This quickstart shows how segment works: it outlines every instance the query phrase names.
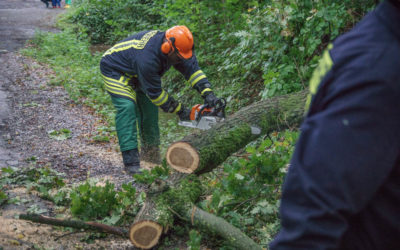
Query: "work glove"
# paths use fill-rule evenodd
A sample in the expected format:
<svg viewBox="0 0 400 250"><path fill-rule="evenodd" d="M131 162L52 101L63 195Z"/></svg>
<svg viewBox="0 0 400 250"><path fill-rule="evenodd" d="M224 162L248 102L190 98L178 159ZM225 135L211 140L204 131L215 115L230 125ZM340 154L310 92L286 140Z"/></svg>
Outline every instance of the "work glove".
<svg viewBox="0 0 400 250"><path fill-rule="evenodd" d="M205 99L205 104L212 108L222 104L221 99L217 98L213 92L211 92L207 94L204 99Z"/></svg>
<svg viewBox="0 0 400 250"><path fill-rule="evenodd" d="M190 121L190 116L191 110L183 107L183 105L181 109L181 110L177 112L177 116L178 115L180 120L183 121Z"/></svg>

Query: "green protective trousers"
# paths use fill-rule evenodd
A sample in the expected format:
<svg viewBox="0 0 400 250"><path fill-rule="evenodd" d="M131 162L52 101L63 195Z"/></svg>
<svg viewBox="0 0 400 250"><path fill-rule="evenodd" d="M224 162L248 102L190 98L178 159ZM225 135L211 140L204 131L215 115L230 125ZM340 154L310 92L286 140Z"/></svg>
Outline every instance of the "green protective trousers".
<svg viewBox="0 0 400 250"><path fill-rule="evenodd" d="M158 123L158 109L142 91L138 90L136 92L136 103L132 100L125 98L118 97L114 95L110 95L112 99L112 102L117 111L115 117L116 129L121 152L133 149L138 148L137 129L139 128L141 147L145 147L158 146L160 143L160 135Z"/></svg>
<svg viewBox="0 0 400 250"><path fill-rule="evenodd" d="M69 4L71 4L71 0L65 0L65 4L71 5Z"/></svg>

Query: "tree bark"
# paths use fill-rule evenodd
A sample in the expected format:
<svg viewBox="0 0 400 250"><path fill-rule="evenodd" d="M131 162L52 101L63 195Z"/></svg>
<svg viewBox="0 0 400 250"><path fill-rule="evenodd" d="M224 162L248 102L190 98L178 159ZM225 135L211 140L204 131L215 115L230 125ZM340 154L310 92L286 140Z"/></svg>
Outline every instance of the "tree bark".
<svg viewBox="0 0 400 250"><path fill-rule="evenodd" d="M168 148L166 158L169 165L176 170L183 173L193 173L200 174L210 171L219 165L231 155L258 137L276 130L280 130L293 127L297 127L303 119L305 102L308 91L302 91L292 94L273 98L255 103L240 110L221 123L208 130L192 134L175 143L171 144Z"/></svg>

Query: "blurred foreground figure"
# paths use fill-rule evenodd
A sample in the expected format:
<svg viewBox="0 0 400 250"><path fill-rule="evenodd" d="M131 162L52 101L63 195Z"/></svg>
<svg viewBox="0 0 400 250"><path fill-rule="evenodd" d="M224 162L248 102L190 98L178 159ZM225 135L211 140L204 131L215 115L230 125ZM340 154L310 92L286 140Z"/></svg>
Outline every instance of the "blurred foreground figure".
<svg viewBox="0 0 400 250"><path fill-rule="evenodd" d="M310 97L308 101L309 109L301 128L301 135L297 144L283 188L280 212L281 216L281 230L269 247L273 250L300 249L310 250L314 249L385 250L400 249L400 1L390 0L382 3L349 32L336 39L323 54L320 62L310 82Z"/></svg>

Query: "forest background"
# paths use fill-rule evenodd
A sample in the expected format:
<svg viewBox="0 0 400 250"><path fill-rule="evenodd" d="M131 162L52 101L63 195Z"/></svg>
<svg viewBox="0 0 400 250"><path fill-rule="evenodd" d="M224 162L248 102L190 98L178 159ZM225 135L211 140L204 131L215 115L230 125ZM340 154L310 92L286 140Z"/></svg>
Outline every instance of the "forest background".
<svg viewBox="0 0 400 250"><path fill-rule="evenodd" d="M226 98L228 102L228 115L256 101L303 90L308 87L308 81L325 47L339 35L352 28L376 3L372 0L347 0L339 1L317 0L278 0L250 1L228 0L157 0L153 1L141 0L75 0L72 7L59 19L60 34L38 32L31 46L24 53L50 65L57 75L51 82L56 85L63 85L73 99L94 108L105 119L105 125L98 132L97 140L105 142L115 140L114 111L110 99L104 89L99 70L99 62L103 51L118 41L138 31L155 29L164 30L175 25L186 25L192 31L195 41L195 50L200 66L212 84L217 96ZM205 192L196 205L209 212L218 215L240 229L265 248L279 229L279 206L280 190L298 134L298 127L290 130L275 132L250 144L242 151L229 158L221 167L201 177ZM96 219L114 225L129 224L129 219L134 217L135 210L127 216L123 210L144 197L141 193L134 196L137 201L131 201L126 194L135 192L125 185L125 194L113 191L113 184L98 188L89 181L54 199L61 204L67 204L75 217L88 220ZM203 102L200 96L189 86L178 72L171 70L163 77L163 87L171 94L188 106ZM212 248L229 249L233 247L216 237L185 225L174 227L170 234L186 236L188 248L195 249L205 245ZM162 153L172 141L176 141L193 130L178 128L176 117L162 116L160 122L162 137ZM168 172L165 165L145 173L137 182L150 183L156 178L163 178ZM98 206L88 204L88 196L95 194L108 201ZM174 243L165 239L161 246L167 247Z"/></svg>

